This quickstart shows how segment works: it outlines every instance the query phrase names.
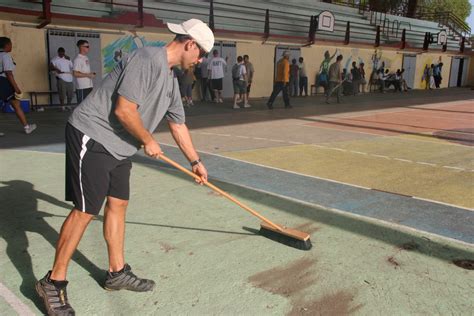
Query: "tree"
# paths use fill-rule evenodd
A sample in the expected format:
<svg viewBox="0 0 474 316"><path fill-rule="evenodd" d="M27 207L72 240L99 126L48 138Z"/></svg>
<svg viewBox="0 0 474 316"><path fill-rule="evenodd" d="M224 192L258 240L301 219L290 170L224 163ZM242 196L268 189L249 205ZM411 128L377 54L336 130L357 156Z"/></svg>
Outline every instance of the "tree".
<svg viewBox="0 0 474 316"><path fill-rule="evenodd" d="M468 0L422 0L420 4L426 7L429 12L446 12L450 11L463 21L467 21L466 20L469 16L471 12L471 5Z"/></svg>

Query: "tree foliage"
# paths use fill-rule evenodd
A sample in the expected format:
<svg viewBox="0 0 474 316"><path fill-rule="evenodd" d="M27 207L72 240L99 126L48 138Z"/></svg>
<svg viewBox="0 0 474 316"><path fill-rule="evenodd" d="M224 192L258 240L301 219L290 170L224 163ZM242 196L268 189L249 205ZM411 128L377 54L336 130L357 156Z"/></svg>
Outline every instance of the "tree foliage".
<svg viewBox="0 0 474 316"><path fill-rule="evenodd" d="M471 5L468 0L424 0L422 5L428 8L432 12L446 12L450 11L463 21L465 21L469 16L471 12Z"/></svg>

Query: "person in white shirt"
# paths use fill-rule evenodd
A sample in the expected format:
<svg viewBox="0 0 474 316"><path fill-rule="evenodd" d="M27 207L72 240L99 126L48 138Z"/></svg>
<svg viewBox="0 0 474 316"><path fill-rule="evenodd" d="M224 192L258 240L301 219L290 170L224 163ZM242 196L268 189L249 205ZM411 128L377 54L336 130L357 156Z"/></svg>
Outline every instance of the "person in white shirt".
<svg viewBox="0 0 474 316"><path fill-rule="evenodd" d="M79 50L79 53L74 60L73 65L73 74L76 79L76 85L77 103L79 104L86 98L88 94L92 91L93 85L92 79L95 77L96 73L91 71L89 60L87 56L89 49L89 45L88 41L84 40L80 40L76 43Z"/></svg>
<svg viewBox="0 0 474 316"><path fill-rule="evenodd" d="M66 110L65 104L65 100L67 96L67 105L70 105L72 103L73 93L73 78L72 74L73 70L73 65L69 58L65 53L65 49L61 46L57 51L59 55L53 58L50 64L50 70L54 72L56 77L57 83L57 89L62 110Z"/></svg>
<svg viewBox="0 0 474 316"><path fill-rule="evenodd" d="M36 128L36 124L28 124L24 113L21 107L20 101L22 98L22 92L15 80L13 73L16 67L16 64L9 53L12 51L13 43L8 37L0 37L0 100L4 102L9 102L12 106L17 116L24 128L25 133L28 134L32 133Z"/></svg>
<svg viewBox="0 0 474 316"><path fill-rule="evenodd" d="M209 60L208 67L209 74L208 76L211 80L211 86L214 91L215 97L215 103L223 103L222 95L223 83L225 68L227 65L226 60L219 56L218 50L213 50L213 58Z"/></svg>

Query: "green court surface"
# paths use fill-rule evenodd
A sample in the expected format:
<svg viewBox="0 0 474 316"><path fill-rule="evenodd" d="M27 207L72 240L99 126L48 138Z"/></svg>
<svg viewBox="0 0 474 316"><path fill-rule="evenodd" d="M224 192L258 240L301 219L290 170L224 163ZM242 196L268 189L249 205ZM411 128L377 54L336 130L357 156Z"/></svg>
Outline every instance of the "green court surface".
<svg viewBox="0 0 474 316"><path fill-rule="evenodd" d="M126 259L137 274L157 280L157 288L152 293L108 292L101 287L107 262L106 248L102 236L101 216L91 223L70 266L68 291L70 300L78 315L343 315L470 315L474 309L474 271L458 267L452 261L474 259L473 247L427 234L348 214L323 209L226 183L214 183L276 222L310 232L313 248L309 251L296 250L257 235L259 221L227 200L176 172L151 162L134 164L132 171L132 194L127 220ZM20 150L0 150L1 181L0 186L1 213L0 264L0 315L11 315L20 310L41 314L43 310L33 288L35 280L42 277L51 266L59 229L71 206L63 202L63 155ZM282 152L319 162L327 168L331 168L330 159L346 159L347 153L339 152L337 156L329 155L330 149L297 147L271 149L268 164ZM370 143L358 143L349 148L371 152ZM396 172L405 172L406 164L393 161ZM376 159L367 157L368 163L382 173ZM432 177L445 177L450 184L451 175L445 171ZM356 176L349 170L342 170L337 176ZM257 160L259 156L251 151L251 156L246 159ZM431 166L417 166L412 172ZM338 144L346 150L350 144ZM352 162L352 169L361 168ZM398 158L406 158L401 151ZM466 206L473 201L465 199Z"/></svg>

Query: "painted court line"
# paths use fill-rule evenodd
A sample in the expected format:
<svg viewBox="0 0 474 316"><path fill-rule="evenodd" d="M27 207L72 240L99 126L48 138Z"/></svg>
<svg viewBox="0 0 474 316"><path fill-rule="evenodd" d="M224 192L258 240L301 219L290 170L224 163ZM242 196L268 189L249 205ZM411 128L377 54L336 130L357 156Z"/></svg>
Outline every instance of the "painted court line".
<svg viewBox="0 0 474 316"><path fill-rule="evenodd" d="M407 163L415 163L434 167L438 167L438 165L433 163L421 162L416 162L411 160L387 156L383 155L373 154L357 151L342 149L343 148L331 147L322 145L314 144L306 144L314 147L339 151L344 152L348 152L357 154L362 155L366 155L385 159L394 160ZM270 139L258 137L250 137L238 135L218 134L209 133L205 132L193 132L199 134L214 135L219 136L230 136L240 138L269 141L284 143L294 144L299 145L305 145L305 143L299 142ZM469 170L457 167L443 166L445 168L461 171L471 171Z"/></svg>
<svg viewBox="0 0 474 316"><path fill-rule="evenodd" d="M470 247L474 249L474 244L461 240L448 237L443 235L437 234L422 230L412 227L399 224L381 219L376 218L358 214L345 211L339 209L318 204L313 202L309 202L297 199L287 196L272 192L266 191L261 189L255 188L240 184L233 184L246 189L251 190L285 199L306 205L319 208L325 210L333 212L340 215L365 221L371 223L386 227L391 228L398 231L415 233L421 235L427 236L433 239L440 239L464 245ZM425 200L425 201L438 204L443 204L447 206L454 206L448 204L429 200ZM457 205L453 207L459 208ZM466 210L472 210L471 208Z"/></svg>
<svg viewBox="0 0 474 316"><path fill-rule="evenodd" d="M29 307L22 302L19 298L4 285L0 282L0 295L18 314L19 315L24 316L29 315L35 315L29 308Z"/></svg>
<svg viewBox="0 0 474 316"><path fill-rule="evenodd" d="M275 170L291 174L325 181L344 185L352 187L364 189L366 190L383 192L400 196L403 196L415 199L422 200L432 203L437 204L453 207L470 211L474 211L474 209L457 205L451 204L446 203L438 201L425 199L420 197L412 196L405 195L393 192L387 191L383 191L354 184L339 181L325 178L318 177L313 175L309 175L296 172L275 167L260 164L239 159L225 156L205 151L200 151L198 152L212 156L235 161L264 168ZM175 145L167 144L168 143L161 143L164 145L175 148L179 148ZM308 203L314 205L316 204ZM340 211L344 213L344 211Z"/></svg>

